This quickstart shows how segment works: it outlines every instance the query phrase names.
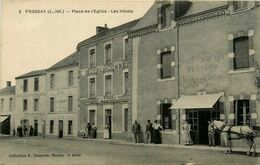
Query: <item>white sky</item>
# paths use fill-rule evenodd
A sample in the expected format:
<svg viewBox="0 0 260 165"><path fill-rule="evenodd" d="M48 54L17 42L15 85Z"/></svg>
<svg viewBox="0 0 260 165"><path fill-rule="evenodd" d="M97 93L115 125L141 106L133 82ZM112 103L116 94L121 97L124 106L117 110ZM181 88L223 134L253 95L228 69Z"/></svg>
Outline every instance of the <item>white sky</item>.
<svg viewBox="0 0 260 165"><path fill-rule="evenodd" d="M49 67L65 57L76 51L76 47L79 42L94 35L96 30L96 26L102 26L106 23L110 28L130 21L139 18L144 15L146 11L150 8L154 0L115 0L111 1L85 0L2 0L1 11L1 37L2 45L0 57L0 88L5 87L5 82L11 80L13 85L15 82L15 77L31 71L31 70L44 69ZM78 10L102 9L104 10L129 9L134 11L134 13L127 14L121 13L114 14L110 13L104 14L75 14L71 13L59 14L25 14L25 9L46 9L59 9L67 11ZM23 13L18 13L20 9Z"/></svg>

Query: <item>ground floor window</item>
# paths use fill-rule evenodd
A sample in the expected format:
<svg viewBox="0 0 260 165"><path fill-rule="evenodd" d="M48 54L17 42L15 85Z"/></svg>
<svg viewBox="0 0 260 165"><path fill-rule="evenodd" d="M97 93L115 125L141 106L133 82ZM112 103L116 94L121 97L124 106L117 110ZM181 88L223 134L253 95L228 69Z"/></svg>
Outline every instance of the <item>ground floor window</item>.
<svg viewBox="0 0 260 165"><path fill-rule="evenodd" d="M71 128L73 128L72 125L73 127L73 123L72 120L69 120L68 123L68 135L71 135L73 131L73 129Z"/></svg>
<svg viewBox="0 0 260 165"><path fill-rule="evenodd" d="M171 104L167 103L163 104L161 104L160 108L161 120L161 124L163 127L163 129L172 129L172 120L171 115L172 117L171 109L169 109L171 106Z"/></svg>
<svg viewBox="0 0 260 165"><path fill-rule="evenodd" d="M234 111L236 114L236 125L249 125L250 123L250 104L249 100L235 100L234 103Z"/></svg>
<svg viewBox="0 0 260 165"><path fill-rule="evenodd" d="M50 134L53 134L54 130L54 121L52 120L50 120Z"/></svg>

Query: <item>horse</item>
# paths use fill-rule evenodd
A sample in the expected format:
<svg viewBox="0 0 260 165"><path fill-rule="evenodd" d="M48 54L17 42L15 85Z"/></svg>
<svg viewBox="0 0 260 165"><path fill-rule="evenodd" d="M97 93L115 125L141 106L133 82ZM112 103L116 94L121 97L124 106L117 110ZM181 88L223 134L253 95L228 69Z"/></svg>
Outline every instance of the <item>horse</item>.
<svg viewBox="0 0 260 165"><path fill-rule="evenodd" d="M248 142L249 148L247 155L250 155L252 147L253 149L252 157L253 156L255 156L256 152L256 145L254 139L256 137L256 133L248 126L231 126L226 124L226 122L213 120L214 128L214 129L220 131L225 145L225 154L229 153L230 155L232 152L232 145L231 140L235 140L244 139Z"/></svg>

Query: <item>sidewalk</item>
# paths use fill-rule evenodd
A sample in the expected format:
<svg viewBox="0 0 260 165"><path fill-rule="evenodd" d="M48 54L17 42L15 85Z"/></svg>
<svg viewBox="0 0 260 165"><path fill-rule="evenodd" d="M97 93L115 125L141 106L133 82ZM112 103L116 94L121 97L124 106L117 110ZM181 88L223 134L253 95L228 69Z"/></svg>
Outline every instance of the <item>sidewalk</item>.
<svg viewBox="0 0 260 165"><path fill-rule="evenodd" d="M206 145L194 145L188 146L177 144L153 144L137 143L129 142L124 140L106 139L91 139L76 137L64 137L64 139L69 139L86 141L90 141L103 142L111 144L122 145L140 146L147 147L152 147L169 148L176 148L185 149L202 150L219 151L225 151L225 147L216 146L214 147L210 147ZM236 147L232 148L232 151L239 152L247 152L248 150L248 148L234 148ZM260 149L257 148L256 151L259 155L260 152Z"/></svg>

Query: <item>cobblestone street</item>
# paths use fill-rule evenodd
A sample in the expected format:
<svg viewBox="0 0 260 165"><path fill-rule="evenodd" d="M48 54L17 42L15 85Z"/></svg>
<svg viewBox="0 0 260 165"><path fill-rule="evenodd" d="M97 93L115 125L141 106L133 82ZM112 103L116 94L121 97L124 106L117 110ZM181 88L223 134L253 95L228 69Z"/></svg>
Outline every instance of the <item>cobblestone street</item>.
<svg viewBox="0 0 260 165"><path fill-rule="evenodd" d="M253 165L260 164L260 160L259 157L249 157L243 152L236 152L230 155L226 155L221 151L202 150L181 148L175 148L159 147L147 145L132 145L118 144L104 141L86 140L64 139L43 139L37 138L33 139L0 139L0 158L1 156L0 165L12 165L16 164L25 165L34 164L41 165L53 164L57 165L61 164L72 165L112 165L116 164L121 165L184 165L212 164L219 165L225 164L238 165Z"/></svg>

